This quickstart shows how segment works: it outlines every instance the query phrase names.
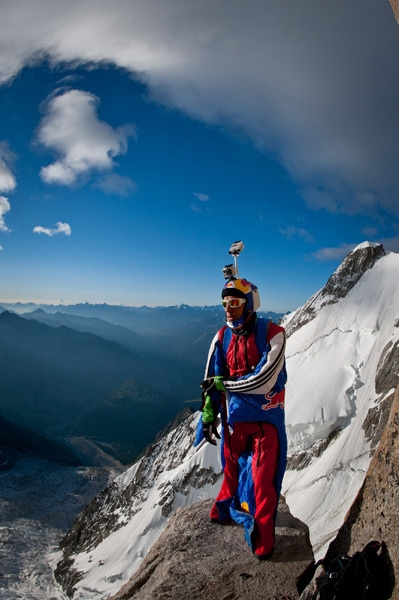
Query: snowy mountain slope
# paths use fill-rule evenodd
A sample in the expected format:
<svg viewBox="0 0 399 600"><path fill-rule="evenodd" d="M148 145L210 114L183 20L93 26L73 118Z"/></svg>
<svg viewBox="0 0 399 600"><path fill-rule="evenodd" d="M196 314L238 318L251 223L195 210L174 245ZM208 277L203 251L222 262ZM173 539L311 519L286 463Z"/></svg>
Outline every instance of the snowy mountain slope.
<svg viewBox="0 0 399 600"><path fill-rule="evenodd" d="M371 451L378 441L381 433L380 418L384 424L390 404L383 401L391 397L398 382L398 369L387 378L381 375L398 356L399 324L399 254L383 255L381 246L362 244L353 251L335 273L334 278L339 294L329 293L327 304L320 301L327 298L326 288L312 297L304 308L287 318L286 328L290 332L290 323L297 322L287 344L287 362L289 374L287 389L286 416L291 469L286 473L282 490L293 514L308 524L312 543L316 558L323 556L329 543L341 525L344 516L362 483L371 458ZM316 306L314 318L301 327L296 328L307 308ZM376 391L376 383L381 376L384 383ZM355 281L353 286L347 273L352 273Z"/></svg>
<svg viewBox="0 0 399 600"><path fill-rule="evenodd" d="M214 497L219 486L220 463L217 451L207 443L193 449L193 442L197 415L192 415L150 448L146 455L126 471L115 479L113 483L91 502L81 514L62 543L63 558L59 552L55 559L58 563L56 577L69 592L75 587L74 600L89 600L108 597L119 589L137 569L145 556L166 525L168 517L177 507L188 505L200 500ZM74 563L70 569L71 558Z"/></svg>
<svg viewBox="0 0 399 600"><path fill-rule="evenodd" d="M287 349L287 365L289 377L286 400L286 417L289 440L290 466L283 483L283 491L292 513L308 525L316 558L320 558L335 535L360 487L386 418L394 388L399 380L399 254L385 254L381 246L366 243L353 250L323 288L300 309L286 318L285 325L289 334ZM177 507L214 496L219 486L220 466L217 449L206 444L196 449L192 447L197 413L185 421L154 445L141 460L122 475L88 506L64 541L64 559L59 566L58 577L70 591L76 586L76 600L104 598L117 591L135 570L164 527L169 514Z"/></svg>

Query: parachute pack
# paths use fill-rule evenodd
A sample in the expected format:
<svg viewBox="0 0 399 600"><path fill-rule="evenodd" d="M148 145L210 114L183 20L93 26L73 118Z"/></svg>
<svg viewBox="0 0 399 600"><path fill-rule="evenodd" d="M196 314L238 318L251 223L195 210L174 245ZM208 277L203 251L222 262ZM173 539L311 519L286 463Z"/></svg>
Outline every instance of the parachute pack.
<svg viewBox="0 0 399 600"><path fill-rule="evenodd" d="M380 552L382 545L377 541L371 541L360 551L351 556L346 554L335 559L325 566L326 575L320 582L312 600L384 600L390 597L387 587L387 577L386 566Z"/></svg>

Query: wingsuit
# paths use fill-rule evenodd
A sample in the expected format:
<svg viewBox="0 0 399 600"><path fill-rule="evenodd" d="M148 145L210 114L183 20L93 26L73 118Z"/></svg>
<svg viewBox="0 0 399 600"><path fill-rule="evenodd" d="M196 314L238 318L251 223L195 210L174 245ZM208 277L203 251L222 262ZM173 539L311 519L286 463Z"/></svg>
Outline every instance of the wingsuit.
<svg viewBox="0 0 399 600"><path fill-rule="evenodd" d="M244 279L237 279L233 277L224 285L221 298L246 298L245 309L241 318L236 321L228 322L215 336L210 347L202 388L203 394L202 414L198 422L196 444L205 437L208 442L217 444L213 436L220 438L217 427L220 419L222 436L221 453L223 472L223 481L210 513L211 520L222 525L232 520L244 526L245 537L255 556L261 560L270 558L274 547L275 521L279 496L286 466L287 442L284 418L284 400L287 377L285 365L285 330L268 319L259 318L255 311L260 306L258 290L255 285Z"/></svg>

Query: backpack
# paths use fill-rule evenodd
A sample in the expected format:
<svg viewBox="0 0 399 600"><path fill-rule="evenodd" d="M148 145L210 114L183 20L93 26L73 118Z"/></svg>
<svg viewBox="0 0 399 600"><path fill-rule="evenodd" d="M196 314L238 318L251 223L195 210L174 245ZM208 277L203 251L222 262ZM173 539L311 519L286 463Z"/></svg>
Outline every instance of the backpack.
<svg viewBox="0 0 399 600"><path fill-rule="evenodd" d="M361 551L357 552L351 557L346 554L331 561L326 567L326 575L320 582L312 600L384 600L390 596L386 595L387 577L384 567L383 560L379 551L382 545L377 541L371 541Z"/></svg>

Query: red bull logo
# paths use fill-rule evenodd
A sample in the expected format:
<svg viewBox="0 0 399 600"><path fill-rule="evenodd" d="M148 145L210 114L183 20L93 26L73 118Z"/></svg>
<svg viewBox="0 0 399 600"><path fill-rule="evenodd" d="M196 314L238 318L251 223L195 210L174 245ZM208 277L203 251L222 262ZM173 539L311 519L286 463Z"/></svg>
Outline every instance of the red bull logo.
<svg viewBox="0 0 399 600"><path fill-rule="evenodd" d="M269 402L267 404L263 404L262 406L262 410L269 410L279 408L283 410L284 408L284 398L285 394L283 389L283 391L277 393L275 392L269 392L269 393L265 395L265 399Z"/></svg>

